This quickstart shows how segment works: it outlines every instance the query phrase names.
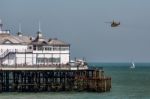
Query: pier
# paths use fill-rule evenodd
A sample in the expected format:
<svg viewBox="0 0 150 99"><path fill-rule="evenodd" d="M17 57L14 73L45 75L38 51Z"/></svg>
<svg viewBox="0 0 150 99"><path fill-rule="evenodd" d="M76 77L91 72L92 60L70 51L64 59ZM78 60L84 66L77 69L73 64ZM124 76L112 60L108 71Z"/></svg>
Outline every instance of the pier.
<svg viewBox="0 0 150 99"><path fill-rule="evenodd" d="M50 38L48 39L43 37L42 33L39 28L39 30L36 37L29 36L23 35L20 30L16 35L12 35L11 32L2 29L3 24L0 20L0 92L42 92L47 91L45 92L62 91L88 91L103 92L110 91L111 87L111 78L109 77L105 77L104 72L102 68L89 68L84 58L83 59L79 59L71 60L70 57L70 44L56 38Z"/></svg>
<svg viewBox="0 0 150 99"><path fill-rule="evenodd" d="M50 69L45 68L41 69L37 67L29 67L25 69L18 69L13 67L9 67L9 68L5 66L6 67L0 67L0 92L46 92L65 91L86 91L99 92L103 92L110 91L111 87L111 79L110 77L106 77L104 76L104 72L102 68L95 68L79 70L63 69Z"/></svg>

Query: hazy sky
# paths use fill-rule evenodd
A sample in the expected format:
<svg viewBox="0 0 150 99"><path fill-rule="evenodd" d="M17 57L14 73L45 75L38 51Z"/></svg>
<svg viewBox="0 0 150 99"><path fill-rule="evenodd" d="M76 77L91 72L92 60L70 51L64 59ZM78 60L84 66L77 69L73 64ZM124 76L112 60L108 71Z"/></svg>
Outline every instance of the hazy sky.
<svg viewBox="0 0 150 99"><path fill-rule="evenodd" d="M87 61L102 62L128 62L132 61L139 62L150 62L150 10L149 12L150 6L150 0L0 0L0 17L4 24L4 29L10 29L14 35L18 30L18 26L20 22L22 25L22 32L26 35L31 35L35 36L38 29L38 22L40 19L41 25L41 29L45 37L53 38L56 37L67 42L71 44L71 57L86 57ZM116 20L121 22L120 26L116 28L111 28L110 24L104 23L111 21Z"/></svg>

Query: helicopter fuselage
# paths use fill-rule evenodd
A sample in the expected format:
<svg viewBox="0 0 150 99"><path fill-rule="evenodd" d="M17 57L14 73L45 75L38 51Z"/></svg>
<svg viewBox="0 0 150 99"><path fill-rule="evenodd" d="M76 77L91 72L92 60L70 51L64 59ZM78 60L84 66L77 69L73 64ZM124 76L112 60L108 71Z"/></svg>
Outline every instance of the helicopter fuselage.
<svg viewBox="0 0 150 99"><path fill-rule="evenodd" d="M112 22L111 25L111 27L116 27L120 25L120 22Z"/></svg>

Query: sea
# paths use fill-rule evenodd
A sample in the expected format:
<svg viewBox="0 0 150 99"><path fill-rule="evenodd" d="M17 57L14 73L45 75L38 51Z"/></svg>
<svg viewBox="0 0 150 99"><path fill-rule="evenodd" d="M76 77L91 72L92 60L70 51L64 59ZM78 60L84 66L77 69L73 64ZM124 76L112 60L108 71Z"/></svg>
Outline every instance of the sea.
<svg viewBox="0 0 150 99"><path fill-rule="evenodd" d="M99 67L103 67L104 72L106 76L110 76L112 79L112 87L110 91L108 92L98 93L100 92L44 92L30 93L14 92L0 93L0 99L150 99L150 63L135 63L135 67L136 68L132 69L129 67L133 64L129 63L89 63L89 66Z"/></svg>

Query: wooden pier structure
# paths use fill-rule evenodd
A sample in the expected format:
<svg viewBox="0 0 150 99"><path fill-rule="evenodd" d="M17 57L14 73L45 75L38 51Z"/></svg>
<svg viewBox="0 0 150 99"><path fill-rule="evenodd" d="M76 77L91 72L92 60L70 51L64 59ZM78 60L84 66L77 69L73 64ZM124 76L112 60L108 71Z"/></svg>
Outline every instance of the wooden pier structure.
<svg viewBox="0 0 150 99"><path fill-rule="evenodd" d="M9 68L0 67L0 92L44 92L65 91L86 91L99 92L103 92L110 91L111 87L111 78L109 77L105 77L104 72L102 68L95 68L79 70L55 69L57 70L50 69L44 68L46 69L30 68L23 70L25 69L15 69L11 67Z"/></svg>

